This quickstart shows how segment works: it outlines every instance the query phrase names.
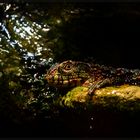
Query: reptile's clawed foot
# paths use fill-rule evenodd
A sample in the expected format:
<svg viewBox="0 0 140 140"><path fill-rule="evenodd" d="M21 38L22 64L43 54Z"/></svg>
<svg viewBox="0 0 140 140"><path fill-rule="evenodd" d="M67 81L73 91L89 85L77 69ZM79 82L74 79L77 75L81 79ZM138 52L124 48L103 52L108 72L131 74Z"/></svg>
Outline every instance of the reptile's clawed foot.
<svg viewBox="0 0 140 140"><path fill-rule="evenodd" d="M89 88L88 95L92 95L95 91L95 90L103 87L107 84L107 85L110 84L111 84L111 83L110 79L106 78L108 79L100 80L99 80L95 83Z"/></svg>

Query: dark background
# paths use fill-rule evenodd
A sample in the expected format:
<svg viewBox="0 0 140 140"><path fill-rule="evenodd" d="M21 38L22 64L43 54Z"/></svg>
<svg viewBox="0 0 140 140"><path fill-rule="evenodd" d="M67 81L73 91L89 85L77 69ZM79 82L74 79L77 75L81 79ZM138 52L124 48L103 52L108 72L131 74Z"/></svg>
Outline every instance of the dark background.
<svg viewBox="0 0 140 140"><path fill-rule="evenodd" d="M139 57L140 37L139 39L140 29L140 12L139 3L128 3L130 4L122 3L117 4L115 3L88 3L81 5L80 4L80 8L83 7L90 13L81 13L81 15L78 19L74 19L70 21L70 23L66 25L66 28L64 33L66 41L68 38L77 48L77 53L79 50L80 54L76 56L75 57L74 59L77 59L77 56L82 59L85 57L92 57L98 61L104 64L111 65L116 67L139 68L140 68ZM69 52L69 56L71 57L71 52L74 50L70 46L68 50L66 47L67 52ZM89 11L87 10L93 7L93 11ZM65 54L62 56L65 58L64 56Z"/></svg>

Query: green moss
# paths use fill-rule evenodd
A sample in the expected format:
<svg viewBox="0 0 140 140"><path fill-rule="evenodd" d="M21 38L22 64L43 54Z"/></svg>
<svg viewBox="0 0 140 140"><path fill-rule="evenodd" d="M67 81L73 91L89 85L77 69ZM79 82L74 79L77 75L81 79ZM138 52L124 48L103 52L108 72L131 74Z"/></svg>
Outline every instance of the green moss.
<svg viewBox="0 0 140 140"><path fill-rule="evenodd" d="M67 106L68 107L76 108L80 106L85 108L85 107L89 108L100 109L119 110L120 111L136 111L140 110L140 87L136 86L124 85L123 86L113 87L108 87L100 89L95 91L91 97L88 96L88 89L89 88L80 86L81 87L77 87L70 91L63 97L61 101L63 100L63 105Z"/></svg>

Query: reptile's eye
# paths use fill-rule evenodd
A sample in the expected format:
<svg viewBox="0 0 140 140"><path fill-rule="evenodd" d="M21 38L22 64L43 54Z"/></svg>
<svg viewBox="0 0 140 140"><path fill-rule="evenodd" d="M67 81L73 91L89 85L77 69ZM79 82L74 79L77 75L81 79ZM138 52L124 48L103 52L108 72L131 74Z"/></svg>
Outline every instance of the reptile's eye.
<svg viewBox="0 0 140 140"><path fill-rule="evenodd" d="M72 71L75 63L71 61L66 61L64 62L60 65L60 67L59 71L69 73L67 72L71 72L71 69Z"/></svg>
<svg viewBox="0 0 140 140"><path fill-rule="evenodd" d="M64 66L64 69L67 70L71 70L72 66L71 64L68 64Z"/></svg>

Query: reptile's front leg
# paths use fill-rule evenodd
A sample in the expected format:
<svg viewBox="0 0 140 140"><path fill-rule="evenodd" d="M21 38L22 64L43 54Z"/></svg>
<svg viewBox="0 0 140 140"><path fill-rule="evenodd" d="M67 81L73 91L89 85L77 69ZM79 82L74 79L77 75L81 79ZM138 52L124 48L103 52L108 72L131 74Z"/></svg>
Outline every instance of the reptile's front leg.
<svg viewBox="0 0 140 140"><path fill-rule="evenodd" d="M87 80L83 85L83 86L88 87L89 87L88 94L88 95L92 95L96 89L98 89L104 87L105 85L109 85L113 82L111 82L112 80L108 78L103 79L105 78L101 79L99 79L95 81L92 79Z"/></svg>
<svg viewBox="0 0 140 140"><path fill-rule="evenodd" d="M110 81L112 80L108 78L104 79L102 79L95 82L91 85L88 91L88 95L92 95L95 91L96 90L105 86L105 85L109 85L113 82Z"/></svg>

